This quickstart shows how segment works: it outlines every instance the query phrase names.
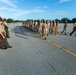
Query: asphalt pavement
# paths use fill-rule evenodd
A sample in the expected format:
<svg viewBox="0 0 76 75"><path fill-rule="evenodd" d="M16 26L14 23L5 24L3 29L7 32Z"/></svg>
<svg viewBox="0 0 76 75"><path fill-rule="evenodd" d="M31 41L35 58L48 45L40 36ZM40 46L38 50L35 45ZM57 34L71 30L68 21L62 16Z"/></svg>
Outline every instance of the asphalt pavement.
<svg viewBox="0 0 76 75"><path fill-rule="evenodd" d="M37 35L33 33L24 27L22 27L21 22L19 25L19 23L17 24L10 24L10 38L7 39L10 45L14 47L12 48L7 49L5 50L1 50L0 48L0 75L76 75L76 38L73 33L73 36L70 36L69 34L71 31L72 30L68 30L68 34L67 35L62 34L59 32L60 33L56 36L52 35L49 35L47 40L44 40ZM60 28L61 30L61 27Z"/></svg>

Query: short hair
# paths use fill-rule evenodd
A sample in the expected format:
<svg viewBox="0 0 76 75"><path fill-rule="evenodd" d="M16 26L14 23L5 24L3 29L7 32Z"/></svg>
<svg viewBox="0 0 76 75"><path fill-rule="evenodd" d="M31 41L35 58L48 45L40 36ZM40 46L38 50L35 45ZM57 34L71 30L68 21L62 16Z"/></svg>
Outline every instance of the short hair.
<svg viewBox="0 0 76 75"><path fill-rule="evenodd" d="M5 19L3 19L3 22L7 20Z"/></svg>
<svg viewBox="0 0 76 75"><path fill-rule="evenodd" d="M2 18L0 16L0 21L2 21Z"/></svg>

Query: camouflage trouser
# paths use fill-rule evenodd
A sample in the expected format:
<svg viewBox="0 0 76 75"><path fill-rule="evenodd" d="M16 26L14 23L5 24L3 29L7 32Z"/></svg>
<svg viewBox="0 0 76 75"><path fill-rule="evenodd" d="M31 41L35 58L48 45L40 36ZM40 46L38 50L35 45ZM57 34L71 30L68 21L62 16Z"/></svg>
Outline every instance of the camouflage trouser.
<svg viewBox="0 0 76 75"><path fill-rule="evenodd" d="M71 36L74 32L76 37L76 30L74 28L73 30L70 34Z"/></svg>
<svg viewBox="0 0 76 75"><path fill-rule="evenodd" d="M44 29L43 32L45 40L47 38L48 30L49 29Z"/></svg>
<svg viewBox="0 0 76 75"><path fill-rule="evenodd" d="M48 36L50 32L50 28L48 28L47 33Z"/></svg>
<svg viewBox="0 0 76 75"><path fill-rule="evenodd" d="M65 33L66 35L66 29L65 27L61 33Z"/></svg>
<svg viewBox="0 0 76 75"><path fill-rule="evenodd" d="M34 33L34 26L32 26L32 30Z"/></svg>
<svg viewBox="0 0 76 75"><path fill-rule="evenodd" d="M38 29L36 25L34 28L34 32L37 33Z"/></svg>
<svg viewBox="0 0 76 75"><path fill-rule="evenodd" d="M75 37L76 35L76 30L75 32Z"/></svg>
<svg viewBox="0 0 76 75"><path fill-rule="evenodd" d="M58 27L54 27L53 31L54 29L54 35L57 35L58 31Z"/></svg>
<svg viewBox="0 0 76 75"><path fill-rule="evenodd" d="M2 38L1 34L0 36L1 42L0 40L1 49L2 49L6 48L4 47L9 48L10 45L9 44L6 37L4 38ZM5 33L3 32L4 37L5 35Z"/></svg>
<svg viewBox="0 0 76 75"><path fill-rule="evenodd" d="M42 36L42 27L39 27L39 35Z"/></svg>
<svg viewBox="0 0 76 75"><path fill-rule="evenodd" d="M52 35L53 31L53 27L50 28L50 32Z"/></svg>
<svg viewBox="0 0 76 75"><path fill-rule="evenodd" d="M11 37L9 36L9 32L8 28L5 28L6 37Z"/></svg>

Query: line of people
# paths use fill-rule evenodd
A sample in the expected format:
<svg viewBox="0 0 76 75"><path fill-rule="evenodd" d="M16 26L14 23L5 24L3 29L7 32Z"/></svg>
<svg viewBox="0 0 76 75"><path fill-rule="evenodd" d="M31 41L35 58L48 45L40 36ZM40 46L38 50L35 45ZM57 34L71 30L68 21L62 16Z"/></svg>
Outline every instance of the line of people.
<svg viewBox="0 0 76 75"><path fill-rule="evenodd" d="M0 17L0 43L1 49L13 48L11 47L13 46L10 46L7 40L7 38L10 38L9 33L9 29L8 31L9 27L6 21L6 19L1 20L3 19ZM3 27L4 25L4 29Z"/></svg>
<svg viewBox="0 0 76 75"><path fill-rule="evenodd" d="M27 21L23 22L22 26L24 26L35 33L39 34L41 38L42 37L45 39L47 39L47 36L50 34L48 33L53 34L54 32L54 35L57 35L58 31L59 24L58 20L56 23L56 21L46 20L37 20L39 21L35 20L29 20L31 21Z"/></svg>
<svg viewBox="0 0 76 75"><path fill-rule="evenodd" d="M66 35L68 34L66 33L67 27L67 21L66 21L63 27L63 31L60 33L64 34L63 33ZM76 35L76 21L73 25L73 29L71 33L70 34L71 37L72 35L75 31L75 37Z"/></svg>
<svg viewBox="0 0 76 75"><path fill-rule="evenodd" d="M23 22L22 26L24 26L30 30L38 34L45 39L46 39L49 34L50 32L50 34L54 34L56 36L57 35L59 30L58 31L59 26L59 22L58 21L46 20L31 20ZM68 25L67 26L67 21L64 23L63 30L61 33L62 35L64 33L66 35L68 34L66 33ZM76 32L76 21L73 26L73 31L70 33L70 37L74 32ZM76 37L76 33L75 34Z"/></svg>

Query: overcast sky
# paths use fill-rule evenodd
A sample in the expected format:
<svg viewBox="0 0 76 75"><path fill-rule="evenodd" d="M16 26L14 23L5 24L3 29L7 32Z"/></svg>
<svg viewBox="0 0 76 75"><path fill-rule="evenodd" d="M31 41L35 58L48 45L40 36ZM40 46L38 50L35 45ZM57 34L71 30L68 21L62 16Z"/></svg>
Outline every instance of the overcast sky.
<svg viewBox="0 0 76 75"><path fill-rule="evenodd" d="M20 20L33 19L52 19L53 20L57 18L58 19L63 19L61 18L66 17L70 19L71 19L76 17L76 0L0 0L0 16L3 18L8 18L6 19L10 18L15 19L16 21L16 19Z"/></svg>

